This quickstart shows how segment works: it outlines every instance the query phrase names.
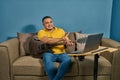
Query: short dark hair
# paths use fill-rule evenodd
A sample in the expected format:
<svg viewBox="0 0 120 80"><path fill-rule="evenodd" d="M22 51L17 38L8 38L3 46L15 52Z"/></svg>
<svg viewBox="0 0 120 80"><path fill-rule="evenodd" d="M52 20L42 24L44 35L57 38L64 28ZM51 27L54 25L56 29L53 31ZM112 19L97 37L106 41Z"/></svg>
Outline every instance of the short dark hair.
<svg viewBox="0 0 120 80"><path fill-rule="evenodd" d="M46 16L42 18L42 22L47 18L51 18L52 20L52 17L50 16Z"/></svg>

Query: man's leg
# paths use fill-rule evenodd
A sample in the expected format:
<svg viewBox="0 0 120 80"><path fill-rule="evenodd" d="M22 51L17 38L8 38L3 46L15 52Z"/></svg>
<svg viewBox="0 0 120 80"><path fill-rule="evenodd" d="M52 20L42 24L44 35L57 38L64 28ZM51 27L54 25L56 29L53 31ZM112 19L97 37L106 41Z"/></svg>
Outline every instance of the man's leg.
<svg viewBox="0 0 120 80"><path fill-rule="evenodd" d="M43 56L43 60L45 68L46 71L50 80L54 80L53 79L55 76L57 72L57 70L55 66L54 67L54 63L56 60L56 56L54 54L50 53L44 53Z"/></svg>
<svg viewBox="0 0 120 80"><path fill-rule="evenodd" d="M57 56L59 63L60 61L60 65L59 65L57 73L53 80L61 80L67 72L70 67L70 66L72 62L71 61L71 57L66 54L59 54L58 58Z"/></svg>

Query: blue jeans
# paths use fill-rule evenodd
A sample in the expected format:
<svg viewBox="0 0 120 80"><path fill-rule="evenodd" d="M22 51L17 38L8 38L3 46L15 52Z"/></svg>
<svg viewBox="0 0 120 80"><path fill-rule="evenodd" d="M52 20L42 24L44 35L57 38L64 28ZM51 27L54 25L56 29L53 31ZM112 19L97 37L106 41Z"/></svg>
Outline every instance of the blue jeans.
<svg viewBox="0 0 120 80"><path fill-rule="evenodd" d="M43 54L43 60L45 68L46 71L50 80L62 80L63 76L67 73L68 69L69 69L72 62L71 61L71 57L66 54L67 53L58 54L54 54L47 52ZM59 62L60 64L58 68L55 67L54 62Z"/></svg>

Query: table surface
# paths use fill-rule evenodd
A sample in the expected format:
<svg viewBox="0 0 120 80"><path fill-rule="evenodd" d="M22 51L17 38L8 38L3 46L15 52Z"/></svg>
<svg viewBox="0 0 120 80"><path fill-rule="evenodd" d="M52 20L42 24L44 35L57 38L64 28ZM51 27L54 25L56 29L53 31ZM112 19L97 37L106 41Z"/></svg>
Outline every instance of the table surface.
<svg viewBox="0 0 120 80"><path fill-rule="evenodd" d="M72 56L85 56L92 55L99 54L103 53L107 51L108 52L114 52L118 50L117 48L113 48L109 47L99 46L99 48L98 49L87 52L81 53L71 53L67 55Z"/></svg>

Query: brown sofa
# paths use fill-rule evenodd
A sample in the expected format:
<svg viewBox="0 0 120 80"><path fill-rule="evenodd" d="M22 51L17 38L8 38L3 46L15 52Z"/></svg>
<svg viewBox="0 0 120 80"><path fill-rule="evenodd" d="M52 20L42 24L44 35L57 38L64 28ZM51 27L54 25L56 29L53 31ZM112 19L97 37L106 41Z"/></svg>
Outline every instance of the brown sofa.
<svg viewBox="0 0 120 80"><path fill-rule="evenodd" d="M38 58L36 58L29 56L20 56L19 44L19 40L17 38L13 38L13 39L8 40L4 42L0 43L0 80L49 80L46 73L45 74L44 67L42 59ZM107 38L103 38L101 44L101 45L106 46L118 48L118 51L117 51L113 53L108 53L105 55L101 55L99 59L98 68L98 80L119 80L120 78L120 43ZM79 61L77 57L71 57L73 61L73 63L70 69L66 75L65 76L63 80L93 80L93 74L94 56L86 56L84 60L83 61ZM59 65L59 63L55 63L56 67L60 66Z"/></svg>

